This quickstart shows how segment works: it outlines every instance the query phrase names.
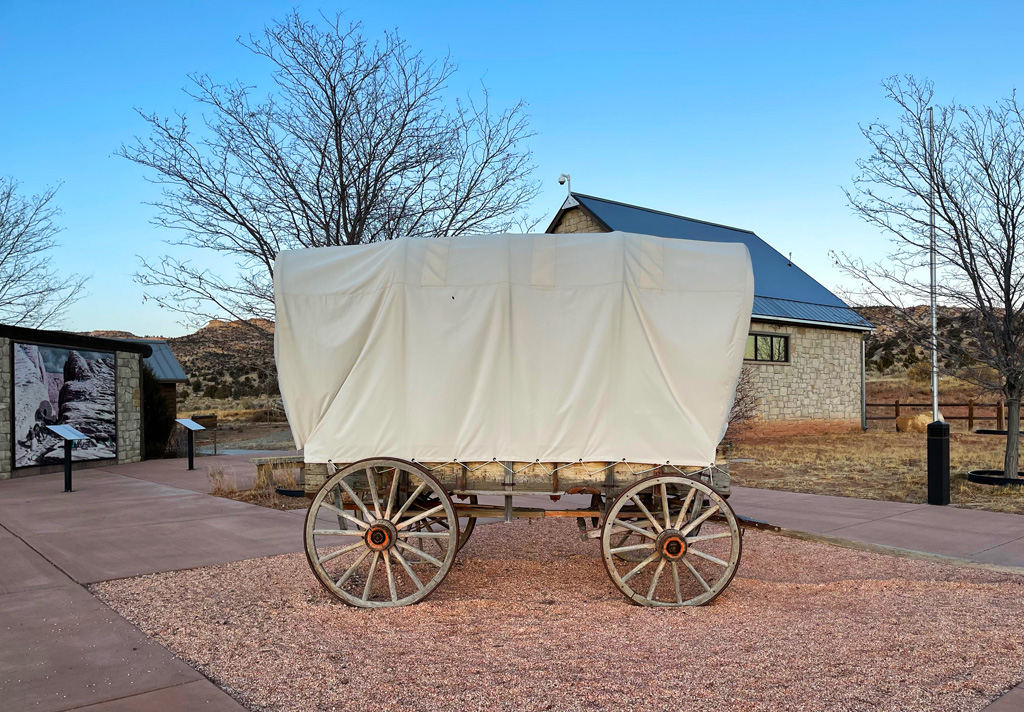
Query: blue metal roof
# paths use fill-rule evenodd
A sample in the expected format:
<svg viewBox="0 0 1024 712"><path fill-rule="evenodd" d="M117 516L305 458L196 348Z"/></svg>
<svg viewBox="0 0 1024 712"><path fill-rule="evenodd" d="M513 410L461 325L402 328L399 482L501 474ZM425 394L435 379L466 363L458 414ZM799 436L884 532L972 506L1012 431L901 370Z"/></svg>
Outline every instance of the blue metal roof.
<svg viewBox="0 0 1024 712"><path fill-rule="evenodd" d="M152 347L152 355L143 360L151 367L157 380L163 382L186 382L188 378L172 352L167 342L163 340L141 339L124 339L129 341L147 344Z"/></svg>
<svg viewBox="0 0 1024 712"><path fill-rule="evenodd" d="M664 237L721 242L742 242L748 247L752 261L755 284L754 316L779 319L806 321L857 329L871 329L872 325L841 300L752 232L580 194L574 192L571 197L609 229Z"/></svg>

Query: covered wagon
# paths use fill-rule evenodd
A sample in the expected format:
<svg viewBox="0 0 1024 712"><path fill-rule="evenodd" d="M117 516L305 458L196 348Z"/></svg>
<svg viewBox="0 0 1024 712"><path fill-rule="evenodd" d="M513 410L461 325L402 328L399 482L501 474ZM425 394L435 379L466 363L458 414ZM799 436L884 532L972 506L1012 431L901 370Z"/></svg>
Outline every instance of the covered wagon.
<svg viewBox="0 0 1024 712"><path fill-rule="evenodd" d="M303 449L307 484L316 488L305 522L305 546L312 571L327 590L350 605L369 607L401 606L421 600L441 583L479 518L575 516L583 537L599 539L606 568L614 584L634 603L659 606L700 605L722 593L740 562L741 538L736 518L727 503L728 483L715 466L716 448L725 431L743 359L753 297L751 264L744 245L689 241L615 232L591 235L495 235L434 239L402 239L376 244L281 252L275 264L276 356L282 395L297 448Z"/></svg>

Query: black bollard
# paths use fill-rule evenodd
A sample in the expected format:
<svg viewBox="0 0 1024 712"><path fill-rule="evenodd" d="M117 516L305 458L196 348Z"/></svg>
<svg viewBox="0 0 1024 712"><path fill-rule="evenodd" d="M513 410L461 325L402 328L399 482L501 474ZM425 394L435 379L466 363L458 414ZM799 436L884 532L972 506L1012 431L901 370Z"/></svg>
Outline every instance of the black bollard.
<svg viewBox="0 0 1024 712"><path fill-rule="evenodd" d="M194 470L194 432L190 428L188 431L188 470L190 471Z"/></svg>
<svg viewBox="0 0 1024 712"><path fill-rule="evenodd" d="M72 492L72 450L73 440L64 439L64 492Z"/></svg>
<svg viewBox="0 0 1024 712"><path fill-rule="evenodd" d="M930 505L948 505L950 501L950 471L949 438L950 429L948 423L941 421L936 421L928 424L927 429L927 500Z"/></svg>

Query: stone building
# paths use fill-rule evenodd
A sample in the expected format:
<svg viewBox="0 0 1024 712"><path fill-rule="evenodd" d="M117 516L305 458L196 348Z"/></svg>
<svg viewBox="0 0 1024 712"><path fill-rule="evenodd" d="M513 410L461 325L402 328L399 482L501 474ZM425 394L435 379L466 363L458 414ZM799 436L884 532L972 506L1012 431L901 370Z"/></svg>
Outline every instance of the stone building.
<svg viewBox="0 0 1024 712"><path fill-rule="evenodd" d="M752 232L571 192L548 227L548 233L579 233L621 231L671 238L744 243L750 252L755 280L755 297L747 346L745 374L757 398L759 418L768 421L823 420L864 424L864 361L863 340L873 327L845 303Z"/></svg>
<svg viewBox="0 0 1024 712"><path fill-rule="evenodd" d="M141 361L152 354L152 347L145 343L87 336L71 333L0 325L0 479L60 471L63 467L62 441L47 428L52 425L70 425L88 437L75 444L72 457L75 469L141 461L143 454L143 435Z"/></svg>

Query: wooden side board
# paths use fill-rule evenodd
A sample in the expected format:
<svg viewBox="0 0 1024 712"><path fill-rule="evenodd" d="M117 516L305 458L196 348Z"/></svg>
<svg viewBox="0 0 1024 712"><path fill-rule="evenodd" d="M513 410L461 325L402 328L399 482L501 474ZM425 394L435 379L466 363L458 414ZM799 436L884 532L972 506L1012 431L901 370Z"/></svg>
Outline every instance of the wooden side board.
<svg viewBox="0 0 1024 712"><path fill-rule="evenodd" d="M448 492L456 494L611 494L641 479L659 474L688 474L700 471L700 467L681 467L621 462L540 463L491 461L463 463L421 463L436 476ZM307 496L313 496L327 479L329 467L323 463L305 463L305 487ZM724 463L716 466L712 486L723 495L729 496L728 464ZM346 465L336 464L339 469Z"/></svg>

